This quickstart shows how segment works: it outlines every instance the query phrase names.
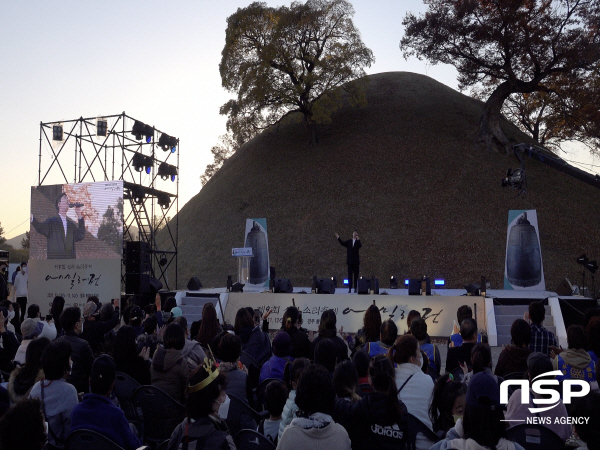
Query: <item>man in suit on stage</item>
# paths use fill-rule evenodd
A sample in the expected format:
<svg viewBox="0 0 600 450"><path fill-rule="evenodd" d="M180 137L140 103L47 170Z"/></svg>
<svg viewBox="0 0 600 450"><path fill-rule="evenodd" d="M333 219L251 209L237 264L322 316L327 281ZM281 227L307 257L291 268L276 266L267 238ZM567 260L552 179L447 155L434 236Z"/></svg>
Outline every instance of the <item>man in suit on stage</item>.
<svg viewBox="0 0 600 450"><path fill-rule="evenodd" d="M44 235L47 239L47 259L76 259L76 253L75 243L84 239L85 235L85 224L80 205L74 209L79 220L77 226L72 220L67 218L67 214L69 207L69 199L65 193L61 193L56 199L55 204L58 214L58 216L51 217L41 223L31 215L31 223L38 233Z"/></svg>
<svg viewBox="0 0 600 450"><path fill-rule="evenodd" d="M359 263L360 265L359 251L361 244L357 231L354 230L352 239L345 241L341 240L338 233L336 231L335 236L340 244L347 249L347 258L346 262L348 266L348 271L349 293L350 293L353 286L355 294L356 293L357 287L357 282L359 274Z"/></svg>

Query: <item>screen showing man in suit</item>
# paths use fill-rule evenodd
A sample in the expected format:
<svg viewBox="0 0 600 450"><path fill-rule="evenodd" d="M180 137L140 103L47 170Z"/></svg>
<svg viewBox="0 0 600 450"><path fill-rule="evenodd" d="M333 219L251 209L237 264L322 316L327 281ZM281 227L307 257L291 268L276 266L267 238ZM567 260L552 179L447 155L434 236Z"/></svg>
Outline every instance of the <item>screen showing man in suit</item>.
<svg viewBox="0 0 600 450"><path fill-rule="evenodd" d="M40 186L32 188L32 202L30 241L30 259L81 259L85 258L104 259L121 258L123 234L123 193L122 182L100 182L98 183L88 183Z"/></svg>
<svg viewBox="0 0 600 450"><path fill-rule="evenodd" d="M359 267L360 263L359 250L362 246L357 231L354 229L352 239L344 241L341 240L338 233L336 231L335 236L340 244L347 249L347 254L346 263L348 267L349 294L353 288L356 294L357 282L359 275Z"/></svg>

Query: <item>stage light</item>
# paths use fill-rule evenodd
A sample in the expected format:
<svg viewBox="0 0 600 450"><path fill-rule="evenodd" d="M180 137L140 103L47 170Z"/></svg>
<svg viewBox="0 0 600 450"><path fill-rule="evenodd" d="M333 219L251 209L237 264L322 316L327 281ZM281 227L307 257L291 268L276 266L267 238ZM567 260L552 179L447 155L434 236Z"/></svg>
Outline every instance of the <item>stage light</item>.
<svg viewBox="0 0 600 450"><path fill-rule="evenodd" d="M243 287L246 285L238 282L235 282L231 287L231 292L243 292Z"/></svg>
<svg viewBox="0 0 600 450"><path fill-rule="evenodd" d="M61 125L54 125L53 128L53 140L56 141L62 141L63 139L63 126Z"/></svg>
<svg viewBox="0 0 600 450"><path fill-rule="evenodd" d="M349 280L348 279L344 279L343 281L343 285L346 286L350 285L349 284Z"/></svg>
<svg viewBox="0 0 600 450"><path fill-rule="evenodd" d="M145 188L141 186L137 185L134 188L130 189L130 190L131 199L137 204L142 204L144 200L145 196Z"/></svg>
<svg viewBox="0 0 600 450"><path fill-rule="evenodd" d="M165 254L163 254L160 259L159 262L160 266L164 266L166 265L168 261Z"/></svg>
<svg viewBox="0 0 600 450"><path fill-rule="evenodd" d="M167 193L162 193L157 195L157 202L161 208L166 209L169 207L170 203L170 197Z"/></svg>
<svg viewBox="0 0 600 450"><path fill-rule="evenodd" d="M437 279L435 280L434 281L434 285L437 286L445 286L445 280L443 279Z"/></svg>
<svg viewBox="0 0 600 450"><path fill-rule="evenodd" d="M162 133L158 144L160 148L164 151L170 151L173 153L175 153L177 146L177 138L172 137L166 134L167 133Z"/></svg>
<svg viewBox="0 0 600 450"><path fill-rule="evenodd" d="M334 288L337 288L337 277L333 276L332 278L331 276L332 283L333 281Z"/></svg>
<svg viewBox="0 0 600 450"><path fill-rule="evenodd" d="M585 266L592 274L595 274L598 268L598 265L596 260L592 260L594 261L588 261Z"/></svg>
<svg viewBox="0 0 600 450"><path fill-rule="evenodd" d="M390 281L390 289L398 289L398 282L396 277L395 276L391 276Z"/></svg>
<svg viewBox="0 0 600 450"><path fill-rule="evenodd" d="M132 159L132 164L134 168L137 172L142 172L145 168L146 174L150 174L152 169L153 161L152 157L141 154L136 152Z"/></svg>
<svg viewBox="0 0 600 450"><path fill-rule="evenodd" d="M178 175L177 168L174 166L170 165L165 162L164 162L160 164L157 174L164 180L167 180L170 176L171 180L171 181L175 181L175 177Z"/></svg>
<svg viewBox="0 0 600 450"><path fill-rule="evenodd" d="M143 133L146 137L146 143L150 143L154 134L154 129L153 127L149 125L145 125L144 128L144 133Z"/></svg>
<svg viewBox="0 0 600 450"><path fill-rule="evenodd" d="M585 265L584 266L588 263L589 259L587 258L586 254L584 254L577 258L576 262L581 265Z"/></svg>
<svg viewBox="0 0 600 450"><path fill-rule="evenodd" d="M105 137L107 134L107 120L103 119L97 119L96 126L96 135Z"/></svg>
<svg viewBox="0 0 600 450"><path fill-rule="evenodd" d="M141 140L142 136L145 132L145 124L141 122L136 120L132 128L131 133L135 138L137 140Z"/></svg>
<svg viewBox="0 0 600 450"><path fill-rule="evenodd" d="M407 286L409 285L409 279L405 279L405 284L404 282L405 286Z"/></svg>

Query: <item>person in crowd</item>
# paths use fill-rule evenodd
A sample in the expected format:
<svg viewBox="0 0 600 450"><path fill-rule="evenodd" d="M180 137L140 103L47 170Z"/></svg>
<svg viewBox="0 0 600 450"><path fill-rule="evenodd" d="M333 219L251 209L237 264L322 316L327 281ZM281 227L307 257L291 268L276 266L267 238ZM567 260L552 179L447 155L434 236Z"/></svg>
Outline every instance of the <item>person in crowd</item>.
<svg viewBox="0 0 600 450"><path fill-rule="evenodd" d="M71 430L88 429L96 432L108 438L126 450L134 450L143 445L132 431L122 410L115 406L109 398L112 391L116 377L116 364L112 357L105 355L100 355L94 362L91 369L90 384L91 393L85 395L82 401L73 408L71 419Z"/></svg>
<svg viewBox="0 0 600 450"><path fill-rule="evenodd" d="M196 339L204 348L207 348L221 331L221 327L218 321L217 314L214 304L210 303L206 303L203 308L202 313L202 318Z"/></svg>
<svg viewBox="0 0 600 450"><path fill-rule="evenodd" d="M505 376L514 373L524 373L527 369L527 358L531 352L529 346L531 339L531 329L528 323L522 319L516 319L511 326L511 345L505 347L500 354L498 360L494 373L498 376Z"/></svg>
<svg viewBox="0 0 600 450"><path fill-rule="evenodd" d="M39 306L36 304L31 304L27 310L27 317L32 319L37 322L42 324L43 328L41 329L40 336L48 338L51 341L55 339L57 335L57 331L54 322L53 318L47 321L41 319L41 314Z"/></svg>
<svg viewBox="0 0 600 450"><path fill-rule="evenodd" d="M188 369L190 373L197 367L202 364L206 356L205 352L197 341L189 339L187 324L187 319L183 315L179 315L174 319L174 323L178 323L183 328L185 335L185 344L182 350L182 356L188 365Z"/></svg>
<svg viewBox="0 0 600 450"><path fill-rule="evenodd" d="M12 324L15 330L15 334L21 335L22 337L21 327L20 310L20 306L17 302L13 302L12 304L15 315L13 319L9 321L11 325Z"/></svg>
<svg viewBox="0 0 600 450"><path fill-rule="evenodd" d="M412 321L417 318L421 318L421 316L420 312L415 310L410 310L407 316L407 329L406 333L410 333L410 329Z"/></svg>
<svg viewBox="0 0 600 450"><path fill-rule="evenodd" d="M135 331L137 336L141 335L143 332L142 322L145 318L145 314L142 308L138 306L133 306L129 313L129 324L133 327Z"/></svg>
<svg viewBox="0 0 600 450"><path fill-rule="evenodd" d="M221 360L219 367L220 373L224 375L226 382L225 390L228 395L232 395L247 403L248 401L248 380L247 369L239 360L241 353L241 341L239 337L233 334L225 332L219 343L219 356Z"/></svg>
<svg viewBox="0 0 600 450"><path fill-rule="evenodd" d="M103 339L104 343L100 346L99 351L100 354L106 354L113 355L114 342L116 338L117 326L104 334ZM112 303L107 302L101 306L98 314L100 322L105 322L109 321L113 317L115 313L115 309Z"/></svg>
<svg viewBox="0 0 600 450"><path fill-rule="evenodd" d="M394 368L390 360L384 355L380 354L375 356L372 360L369 367L369 378L373 388L373 393L368 394L352 407L352 420L348 428L353 450L393 449L404 448L408 429L408 413L405 405L398 400Z"/></svg>
<svg viewBox="0 0 600 450"><path fill-rule="evenodd" d="M186 414L182 422L176 427L171 435L167 449L171 450L188 449L223 449L235 450L236 448L233 440L224 421L219 416L219 407L226 402L225 378L212 360L206 364L199 366L191 375L185 403Z"/></svg>
<svg viewBox="0 0 600 450"><path fill-rule="evenodd" d="M590 383L597 381L595 369L595 364L590 355L585 349L588 347L588 339L584 328L579 325L570 325L567 330L567 339L568 349L560 351L560 353L553 358L553 369L562 371L563 375L556 378L560 381L567 379L581 379Z"/></svg>
<svg viewBox="0 0 600 450"><path fill-rule="evenodd" d="M68 342L56 341L48 345L45 349L41 359L41 363L45 378L36 383L31 390L30 397L40 400L45 419L48 423L48 442L56 448L64 448L65 441L70 432L71 426L71 414L73 409L79 402L77 391L73 385L66 382L66 378L70 372L71 348Z"/></svg>
<svg viewBox="0 0 600 450"><path fill-rule="evenodd" d="M185 347L185 333L182 327L176 323L172 323L166 326L163 338L163 346L159 345L152 360L151 371L151 383L164 391L177 401L183 404L185 400L185 393L189 378L189 373L188 366L182 356L181 350Z"/></svg>
<svg viewBox="0 0 600 450"><path fill-rule="evenodd" d="M47 437L45 429L44 418L41 411L39 399L30 399L18 403L9 409L0 419L0 448L5 449L34 450L40 450L44 447Z"/></svg>
<svg viewBox="0 0 600 450"><path fill-rule="evenodd" d="M491 448L498 450L525 450L520 445L505 438L506 433L505 422L503 422L503 414L500 402L500 390L498 384L490 374L482 372L473 376L467 390L465 411L462 419L458 419L456 425L448 431L445 439L433 445L430 450L463 449L481 450Z"/></svg>
<svg viewBox="0 0 600 450"><path fill-rule="evenodd" d="M317 343L314 353L314 365L320 365L327 369L332 377L336 366L339 362L339 354L337 353L337 349L334 343L329 339L323 339Z"/></svg>
<svg viewBox="0 0 600 450"><path fill-rule="evenodd" d="M29 397L29 394L34 384L44 378L44 373L41 364L41 358L45 348L51 343L46 337L39 337L31 342L28 346L26 352L26 357L24 366L19 367L12 371L8 383L7 387L11 403L16 403Z"/></svg>
<svg viewBox="0 0 600 450"><path fill-rule="evenodd" d="M447 354L445 368L446 372L452 372L456 369L465 364L470 368L471 366L471 353L473 348L477 343L477 324L472 318L466 318L461 322L460 331L462 342L460 346L449 347Z"/></svg>
<svg viewBox="0 0 600 450"><path fill-rule="evenodd" d="M26 318L21 325L21 330L23 334L23 339L18 347L16 354L14 356L14 361L16 365L21 365L25 364L27 347L30 343L40 335L43 328L43 324L41 322L37 322L30 318Z"/></svg>
<svg viewBox="0 0 600 450"><path fill-rule="evenodd" d="M293 361L295 359L291 356L292 350L292 343L290 335L284 331L279 331L273 340L272 345L273 355L262 367L260 373L259 382L261 382L268 378L276 378L283 381L284 377L284 370L286 363Z"/></svg>
<svg viewBox="0 0 600 450"><path fill-rule="evenodd" d="M141 301L140 299L135 296L129 296L126 301L125 307L123 309L122 314L123 320L125 324L129 325L129 319L131 310L136 306L140 307ZM157 296L159 296L159 300L160 300L160 296L158 293Z"/></svg>
<svg viewBox="0 0 600 450"><path fill-rule="evenodd" d="M420 350L418 340L410 334L406 334L399 337L390 349L388 353L388 357L392 362L397 364L395 371L395 380L398 390L397 394L400 401L404 403L409 413L418 419L428 428L432 429L432 424L429 416L429 412L433 389L433 383L432 378L421 370L423 363L423 356ZM419 432L416 444L418 449L427 449L432 443Z"/></svg>
<svg viewBox="0 0 600 450"><path fill-rule="evenodd" d="M298 381L304 370L311 365L310 361L306 358L298 358L292 363L287 363L284 373L284 380L286 384L288 395L282 414L282 418L279 429L278 440L280 440L285 429L297 415L298 407L295 402Z"/></svg>
<svg viewBox="0 0 600 450"><path fill-rule="evenodd" d="M149 355L152 359L158 345L158 323L156 317L152 316L148 316L144 321L142 325L143 331L136 339L137 344L137 348L138 354L145 348L149 348Z"/></svg>
<svg viewBox="0 0 600 450"><path fill-rule="evenodd" d="M368 378L368 372L371 359L367 353L363 350L359 350L355 352L352 361L356 369L358 377L358 385L357 392L359 396L364 397L368 393L374 392Z"/></svg>
<svg viewBox="0 0 600 450"><path fill-rule="evenodd" d="M467 305L463 305L457 309L457 321L454 325L453 332L449 339L449 347L457 347L462 345L463 339L462 335L460 333L460 326L463 320L468 319L473 319L473 312L471 307ZM478 332L476 343L482 342L482 336Z"/></svg>
<svg viewBox="0 0 600 450"><path fill-rule="evenodd" d="M588 344L589 348L588 352L593 362L597 365L600 354L600 316L596 316L591 318L586 327L588 338Z"/></svg>
<svg viewBox="0 0 600 450"><path fill-rule="evenodd" d="M311 342L311 359L315 359L315 349L321 340L329 340L335 345L335 355L338 363L347 359L348 359L348 348L345 342L337 333L336 325L337 321L336 315L334 311L330 309L323 311L319 325L318 332L318 336Z"/></svg>
<svg viewBox="0 0 600 450"><path fill-rule="evenodd" d="M358 374L353 362L349 360L346 360L337 365L334 370L333 379L334 386L337 398L353 403L359 401L361 397L357 394L358 386Z"/></svg>
<svg viewBox="0 0 600 450"><path fill-rule="evenodd" d="M14 359L20 345L14 333L10 332L5 325L5 318L4 314L0 314L0 341L2 344L0 347L0 370L9 373L14 369L13 359Z"/></svg>
<svg viewBox="0 0 600 450"><path fill-rule="evenodd" d="M380 331L380 339L376 342L367 342L363 347L363 349L371 358L378 354L382 354L387 355L387 353L398 337L398 329L394 321L390 319L388 319L381 324Z"/></svg>
<svg viewBox="0 0 600 450"><path fill-rule="evenodd" d="M461 382L454 379L452 374L446 373L439 377L434 386L429 415L432 419L434 433L435 432L444 436L450 429L455 426L457 420L462 418L464 414L467 386Z"/></svg>
<svg viewBox="0 0 600 450"><path fill-rule="evenodd" d="M573 425L573 431L578 438L587 445L579 447L580 450L600 450L600 392L592 391L584 397L578 397L574 398L570 409L570 416L578 419L576 424Z"/></svg>
<svg viewBox="0 0 600 450"><path fill-rule="evenodd" d="M60 323L60 316L64 310L65 300L63 296L57 296L53 299L50 311L50 315L52 315L55 326L57 332L57 336L63 336L63 331L62 327Z"/></svg>
<svg viewBox="0 0 600 450"><path fill-rule="evenodd" d="M8 298L10 290L8 283L8 266L5 261L1 261L0 264L0 301ZM14 285L14 280L12 284Z"/></svg>
<svg viewBox="0 0 600 450"><path fill-rule="evenodd" d="M16 276L20 271L20 266L19 264L13 273L11 277L11 284L14 285ZM1 272L1 268L0 270Z"/></svg>
<svg viewBox="0 0 600 450"><path fill-rule="evenodd" d="M486 343L478 343L472 348L470 364L471 369L468 373L464 374L463 382L468 385L469 382L473 375L480 372L486 372L496 380L500 384L504 379L492 374L492 356L490 346ZM465 369L463 365L463 372Z"/></svg>
<svg viewBox="0 0 600 450"><path fill-rule="evenodd" d="M545 306L539 301L530 302L528 313L525 314L525 318L530 320L531 336L531 341L529 345L530 352L540 352L549 355L551 345L552 347L558 347L557 339L554 334L543 326L543 322L545 318Z"/></svg>
<svg viewBox="0 0 600 450"><path fill-rule="evenodd" d="M21 316L20 321L24 321L27 306L28 292L28 271L26 262L22 262L20 266L21 268L20 272L15 276L15 280L13 284L13 287L15 291L16 302L20 305Z"/></svg>
<svg viewBox="0 0 600 450"><path fill-rule="evenodd" d="M367 343L379 341L381 325L382 323L381 314L378 307L373 304L368 307L363 317L363 326L356 334L354 340L354 348L363 347Z"/></svg>
<svg viewBox="0 0 600 450"><path fill-rule="evenodd" d="M6 329L15 334L16 330L14 326L11 322L15 317L15 313L13 304L8 299L0 301L0 310L4 316L4 321Z"/></svg>
<svg viewBox="0 0 600 450"><path fill-rule="evenodd" d="M412 335L416 337L419 342L420 348L425 354L427 358L428 366L432 368L435 372L439 373L441 368L441 361L439 349L435 344L427 343L427 325L424 319L420 318L412 320L410 330Z"/></svg>
<svg viewBox="0 0 600 450"><path fill-rule="evenodd" d="M83 308L83 316L85 320L83 326L83 330L80 335L81 339L86 340L95 355L98 355L103 345L105 335L119 324L120 319L119 306L119 299L115 298L113 301L114 308L114 312L111 318L106 321L101 321L99 313L100 311L98 304L93 301L88 301Z"/></svg>
<svg viewBox="0 0 600 450"><path fill-rule="evenodd" d="M114 346L113 357L115 361L118 372L124 373L130 376L142 385L147 385L151 384L149 355L150 351L148 347L143 348L141 352L138 352L135 338L135 330L129 325L125 325L118 330Z"/></svg>
<svg viewBox="0 0 600 450"><path fill-rule="evenodd" d="M269 383L265 389L264 396L265 407L269 414L269 417L260 422L256 430L263 435L275 445L278 443L278 435L282 417L282 412L287 399L287 392L285 384L283 382L274 380Z"/></svg>
<svg viewBox="0 0 600 450"><path fill-rule="evenodd" d="M504 416L509 428L523 422L509 422L515 420L527 420L531 415L529 408L540 407L532 402L534 398L544 398L544 396L536 393L530 389L529 396L529 403L522 403L521 393L521 389L516 389L510 397ZM560 418L568 416L566 408L561 399L559 404L547 411L537 413L540 419L540 423L550 429L564 440L568 439L571 433L571 427L566 424L561 424ZM540 375L553 370L551 360L546 354L538 352L533 352L528 357L527 362L528 368L527 373L530 381Z"/></svg>
<svg viewBox="0 0 600 450"><path fill-rule="evenodd" d="M269 335L261 330L259 326L255 326L253 317L246 308L240 308L236 314L234 329L236 335L240 337L242 344L242 350L253 359L245 358L244 354L241 359L246 367L253 363L252 359L262 366L271 356L271 345Z"/></svg>
<svg viewBox="0 0 600 450"><path fill-rule="evenodd" d="M70 307L65 308L60 318L61 325L64 331L64 335L58 341L70 343L72 351L71 355L72 367L70 374L67 378L68 382L74 385L78 393L87 393L89 390L89 381L92 365L94 359L93 354L88 342L79 337L83 328L83 320L79 307Z"/></svg>
<svg viewBox="0 0 600 450"><path fill-rule="evenodd" d="M173 321L174 317L172 314L172 309L177 307L177 302L175 298L171 296L171 297L166 298L161 310L162 312L162 323L169 325Z"/></svg>
<svg viewBox="0 0 600 450"><path fill-rule="evenodd" d="M310 349L311 343L306 333L300 330L300 312L298 308L294 306L289 306L284 313L282 321L282 330L289 334L292 342L292 351L291 356L294 358L310 358Z"/></svg>
<svg viewBox="0 0 600 450"><path fill-rule="evenodd" d="M308 448L318 445L318 448L326 448L330 450L351 450L351 445L347 431L339 424L335 423L330 414L334 410L335 400L334 386L329 373L321 366L310 366L301 375L297 386L296 403L298 407L298 417L292 420L290 425L286 427L279 441L277 449L282 450Z"/></svg>

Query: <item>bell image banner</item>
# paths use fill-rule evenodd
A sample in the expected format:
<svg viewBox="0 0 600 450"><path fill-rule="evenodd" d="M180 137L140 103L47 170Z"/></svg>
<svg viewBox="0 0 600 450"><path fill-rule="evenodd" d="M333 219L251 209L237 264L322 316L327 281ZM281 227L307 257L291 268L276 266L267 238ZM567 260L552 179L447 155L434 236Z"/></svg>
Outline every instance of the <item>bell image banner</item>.
<svg viewBox="0 0 600 450"><path fill-rule="evenodd" d="M269 282L270 270L268 244L267 223L265 218L259 218L255 219L246 219L246 223L244 247L248 248L252 248L253 257L250 259L248 284L258 286L268 286Z"/></svg>
<svg viewBox="0 0 600 450"><path fill-rule="evenodd" d="M504 290L545 290L545 285L537 216L536 210L509 210L505 265Z"/></svg>

